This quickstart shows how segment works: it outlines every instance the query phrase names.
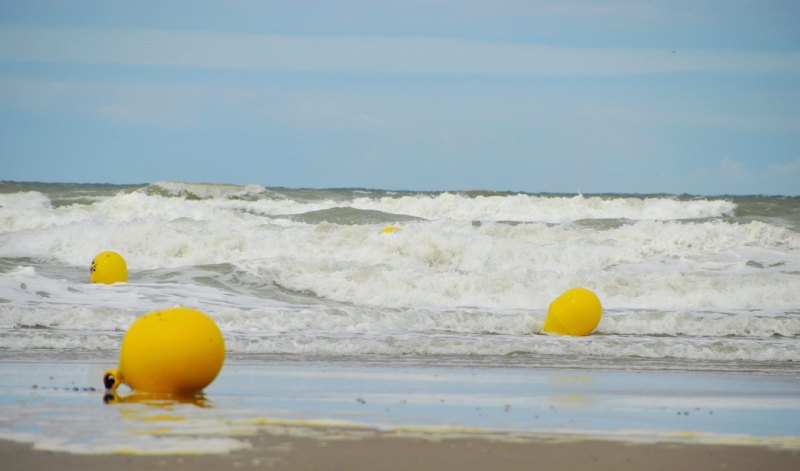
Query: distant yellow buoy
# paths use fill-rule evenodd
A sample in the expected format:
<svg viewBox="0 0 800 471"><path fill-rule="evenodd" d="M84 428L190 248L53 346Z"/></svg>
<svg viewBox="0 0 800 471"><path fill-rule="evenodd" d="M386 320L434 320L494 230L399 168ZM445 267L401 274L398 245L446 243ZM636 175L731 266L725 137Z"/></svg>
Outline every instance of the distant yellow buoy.
<svg viewBox="0 0 800 471"><path fill-rule="evenodd" d="M200 392L214 380L222 368L225 354L224 341L220 330L212 319L200 311L183 307L176 307L146 314L136 320L127 331L122 342L118 369L106 371L103 379L106 389L113 391L121 384L126 384L135 391L154 393L176 393L183 394Z"/></svg>
<svg viewBox="0 0 800 471"><path fill-rule="evenodd" d="M583 288L574 288L566 291L550 304L544 327L544 332L560 335L585 336L590 334L599 324L602 314L602 308L599 298L590 290Z"/></svg>
<svg viewBox="0 0 800 471"><path fill-rule="evenodd" d="M391 233L402 230L398 227L394 226L386 226L388 227L384 227L381 232L384 233Z"/></svg>
<svg viewBox="0 0 800 471"><path fill-rule="evenodd" d="M120 282L127 282L128 278L127 267L125 260L120 254L112 251L106 251L97 255L92 261L90 271L91 282L109 284Z"/></svg>

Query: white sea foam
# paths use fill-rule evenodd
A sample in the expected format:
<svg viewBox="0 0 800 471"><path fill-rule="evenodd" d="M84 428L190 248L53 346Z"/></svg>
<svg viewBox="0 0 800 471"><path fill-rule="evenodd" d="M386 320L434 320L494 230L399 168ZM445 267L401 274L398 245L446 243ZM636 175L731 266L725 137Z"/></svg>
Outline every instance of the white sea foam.
<svg viewBox="0 0 800 471"><path fill-rule="evenodd" d="M300 195L257 187L162 183L111 194L95 202L53 205L42 191L0 194L0 323L0 348L115 348L121 332L141 313L176 305L190 305L210 312L231 336L232 351L357 354L364 353L510 354L516 352L548 354L566 349L580 354L716 359L797 360L800 314L800 233L762 220L729 218L736 205L724 199L700 199L513 195L419 194L388 195L384 192L313 192ZM606 311L595 346L552 340L539 334L548 304L565 289L580 285L598 292ZM381 233L382 224L351 222L343 224L294 220L285 215L345 207L425 219L400 223L401 231ZM129 284L111 286L87 284L91 258L104 249L122 252L131 272ZM615 344L629 335L659 340Z"/></svg>
<svg viewBox="0 0 800 471"><path fill-rule="evenodd" d="M569 225L485 223L477 226L456 220L404 224L401 232L383 235L375 225L304 224L265 217L214 203L133 193L118 195L101 203L54 208L42 207L36 214L14 219L11 229L0 236L0 257L52 258L69 266L87 266L97 252L109 248L124 253L132 271L228 263L280 286L337 301L371 305L470 306L513 308L540 306L556 294L576 284L603 292L608 307L647 308L789 308L800 306L800 281L793 273L800 271L800 236L794 231L760 222L732 223L720 220L692 222L644 220L604 230Z"/></svg>
<svg viewBox="0 0 800 471"><path fill-rule="evenodd" d="M592 338L568 338L543 335L541 331L545 314L544 310L518 311L489 311L473 309L426 310L412 309L377 309L346 305L278 306L244 309L215 304L216 294L204 299L194 299L191 305L208 313L222 329L230 353L341 355L347 356L370 354L395 355L584 355L594 358L639 358L719 361L723 360L793 362L800 361L800 313L752 313L607 311ZM0 305L0 328L8 332L2 336L2 347L13 349L64 349L110 351L117 350L123 333L144 310L98 307L87 301L85 306L54 305L18 306ZM175 305L169 301L158 308Z"/></svg>
<svg viewBox="0 0 800 471"><path fill-rule="evenodd" d="M293 199L258 185L192 184L164 181L135 192L152 196L169 196L185 198L189 200L205 200L207 207L241 208L273 216L297 214L334 208L352 208L418 217L430 220L446 219L468 221L506 221L559 223L585 219L671 220L717 217L733 214L736 206L732 201L721 199L680 199L672 197L647 197L551 196L521 194L499 195L475 195L460 193L380 195L360 196L363 192L352 192L353 197L336 196Z"/></svg>
<svg viewBox="0 0 800 471"><path fill-rule="evenodd" d="M12 216L21 212L36 210L41 210L50 207L50 201L48 197L41 192L33 191L27 191L15 193L0 193L0 208L4 208L3 216ZM6 227L4 224L0 227Z"/></svg>
<svg viewBox="0 0 800 471"><path fill-rule="evenodd" d="M357 198L352 203L355 208L379 210L392 213L413 215L431 220L442 219L452 219L470 221L521 221L557 223L585 219L666 220L715 217L733 213L735 206L732 202L723 200L692 200L688 201L667 197L627 198L612 198L576 196L539 196L523 194L486 196L480 195L472 197L451 192L428 196L409 196L373 198Z"/></svg>

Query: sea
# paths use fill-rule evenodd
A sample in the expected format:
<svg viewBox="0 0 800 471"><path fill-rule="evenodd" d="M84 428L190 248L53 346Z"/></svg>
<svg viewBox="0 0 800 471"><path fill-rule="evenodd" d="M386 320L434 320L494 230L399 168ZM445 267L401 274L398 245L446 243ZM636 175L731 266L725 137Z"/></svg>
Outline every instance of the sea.
<svg viewBox="0 0 800 471"><path fill-rule="evenodd" d="M369 364L467 365L480 368L592 368L624 370L690 370L799 375L800 366L800 197L600 194L548 194L482 191L411 192L370 189L296 189L246 185L185 183L170 181L133 185L0 182L0 360L115 360L126 329L143 313L182 305L206 312L223 331L229 361L335 362ZM549 304L567 289L581 286L595 292L603 305L603 318L593 334L585 337L554 336L542 332ZM119 252L128 263L129 281L111 285L91 284L89 268L94 255L107 250Z"/></svg>

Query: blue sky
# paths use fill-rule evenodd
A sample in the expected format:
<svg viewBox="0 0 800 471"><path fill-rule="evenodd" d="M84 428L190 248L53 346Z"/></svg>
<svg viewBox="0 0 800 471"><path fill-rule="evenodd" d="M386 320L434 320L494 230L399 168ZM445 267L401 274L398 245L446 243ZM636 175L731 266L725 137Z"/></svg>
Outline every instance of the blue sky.
<svg viewBox="0 0 800 471"><path fill-rule="evenodd" d="M449 190L472 189L539 192L602 192L800 195L800 2L792 1L414 1L150 1L76 0L0 1L0 180L135 183L169 180L295 187L360 187L407 190Z"/></svg>

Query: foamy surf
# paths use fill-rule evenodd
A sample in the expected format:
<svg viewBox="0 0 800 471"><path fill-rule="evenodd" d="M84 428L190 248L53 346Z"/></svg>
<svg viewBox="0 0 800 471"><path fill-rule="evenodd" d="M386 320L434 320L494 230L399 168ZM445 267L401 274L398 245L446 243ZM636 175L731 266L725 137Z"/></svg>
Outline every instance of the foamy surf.
<svg viewBox="0 0 800 471"><path fill-rule="evenodd" d="M542 195L481 192L392 192L377 190L300 190L231 185L160 182L141 186L0 183L0 347L6 351L62 351L79 354L114 351L124 330L142 313L185 304L209 313L220 325L233 355L382 356L586 358L623 365L630 360L671 360L686 367L697 361L737 365L774 363L785 370L800 360L800 245L798 198L598 195ZM591 339L564 339L541 334L548 304L564 290L579 285L598 293L606 313ZM110 286L88 284L88 263L103 249L123 253L130 269L129 283ZM388 224L401 230L383 233Z"/></svg>

